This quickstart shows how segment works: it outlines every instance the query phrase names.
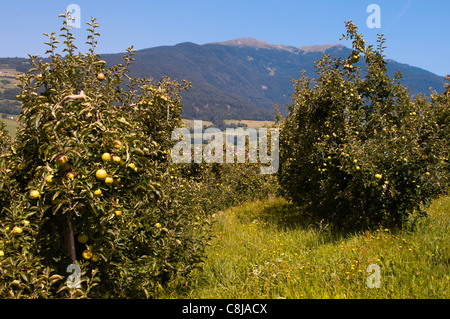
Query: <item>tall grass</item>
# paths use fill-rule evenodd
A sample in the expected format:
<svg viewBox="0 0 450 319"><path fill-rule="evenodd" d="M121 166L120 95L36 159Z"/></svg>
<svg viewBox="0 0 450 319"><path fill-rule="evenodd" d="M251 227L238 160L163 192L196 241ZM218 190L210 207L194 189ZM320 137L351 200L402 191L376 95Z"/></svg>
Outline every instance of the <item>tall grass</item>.
<svg viewBox="0 0 450 319"><path fill-rule="evenodd" d="M435 201L428 209L429 219L412 219L410 225L401 230L394 231L381 227L377 230L352 233L340 233L302 213L300 208L280 198L273 198L246 204L217 214L215 227L217 236L212 242L202 269L193 273L182 290L179 284L169 288L160 296L164 298L360 298L449 298L450 276L450 197L444 197ZM371 263L380 266L381 288L367 288L368 275L367 268Z"/></svg>

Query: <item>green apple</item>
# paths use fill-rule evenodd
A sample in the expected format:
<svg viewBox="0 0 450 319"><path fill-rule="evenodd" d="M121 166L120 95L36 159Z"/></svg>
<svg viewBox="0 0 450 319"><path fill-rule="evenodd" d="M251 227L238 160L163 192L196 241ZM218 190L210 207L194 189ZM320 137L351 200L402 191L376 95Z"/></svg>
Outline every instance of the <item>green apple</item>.
<svg viewBox="0 0 450 319"><path fill-rule="evenodd" d="M77 237L79 243L84 244L88 241L89 238L88 235L87 235L83 233L79 235L78 238Z"/></svg>

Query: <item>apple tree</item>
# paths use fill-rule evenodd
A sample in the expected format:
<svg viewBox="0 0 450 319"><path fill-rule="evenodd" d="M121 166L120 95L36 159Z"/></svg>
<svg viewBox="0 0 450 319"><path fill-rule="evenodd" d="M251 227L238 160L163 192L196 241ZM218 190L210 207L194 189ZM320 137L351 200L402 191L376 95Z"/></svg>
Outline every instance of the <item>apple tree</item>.
<svg viewBox="0 0 450 319"><path fill-rule="evenodd" d="M441 164L442 170L440 173L444 177L440 180L446 189L450 186L450 74L445 77L444 90L440 95L433 91L431 98L432 107L429 111L433 119L432 125L439 129L439 134L433 146L439 157Z"/></svg>
<svg viewBox="0 0 450 319"><path fill-rule="evenodd" d="M181 84L164 77L158 83L150 79L137 79L129 77L127 68L133 61L133 49L129 48L122 64L108 66L95 51L98 34L98 25L94 18L89 23L87 42L91 47L87 53L76 53L75 39L64 16L64 24L61 29L64 48L59 54L56 33L48 34L48 58L39 60L37 56L30 56L31 69L21 77L21 91L17 98L22 104L18 133L14 143L2 164L0 191L9 195L8 205L0 208L0 236L2 255L0 259L1 296L74 297L150 297L170 279L179 274L187 274L201 262L207 238L208 221L203 211L179 204L188 192L188 184L175 185L169 175L168 153L173 143L170 139L172 129L181 125L181 112L180 91L189 87L188 83ZM67 267L74 264L79 267L80 288L66 286Z"/></svg>
<svg viewBox="0 0 450 319"><path fill-rule="evenodd" d="M354 24L350 20L346 25L347 32L342 37L352 42L352 51L347 58L333 58L326 54L315 64L317 75L316 79L303 76L295 82L295 91L286 117L277 119L280 126L280 156L279 183L284 195L305 206L305 210L314 214L319 218L345 228L379 226L400 226L412 212L423 212L423 207L435 196L444 190L443 186L445 158L444 151L449 148L442 139L444 118L438 124L434 123L441 112L435 111L426 96L413 97L408 89L401 84L401 75L398 71L391 79L387 72L387 63L382 52L385 48L383 35L378 36L378 46L367 45Z"/></svg>

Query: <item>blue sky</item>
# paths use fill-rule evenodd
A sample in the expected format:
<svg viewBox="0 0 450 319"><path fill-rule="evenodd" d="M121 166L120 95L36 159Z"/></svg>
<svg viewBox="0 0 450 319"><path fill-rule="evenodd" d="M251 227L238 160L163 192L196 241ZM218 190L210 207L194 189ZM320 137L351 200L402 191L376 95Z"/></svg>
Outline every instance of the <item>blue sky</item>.
<svg viewBox="0 0 450 319"><path fill-rule="evenodd" d="M124 52L126 48L132 45L137 49L188 42L199 44L229 40L244 37L252 37L266 42L296 46L337 43L345 30L344 21L353 20L365 37L367 43L375 44L377 33L383 33L387 39L386 55L394 60L423 68L442 76L450 73L450 0L397 0L393 1L369 0L318 0L312 1L290 0L147 0L110 1L100 0L46 0L32 1L24 0L12 1L0 0L0 57L13 56L25 57L29 54L44 54L46 47L43 43L46 39L42 33L60 32L61 19L56 16L65 10L69 4L77 4L81 10L82 27L74 31L80 51L85 51L85 22L96 16L100 25L99 53L111 53ZM366 21L370 13L366 12L367 6L372 3L379 5L381 12L381 28L368 28Z"/></svg>

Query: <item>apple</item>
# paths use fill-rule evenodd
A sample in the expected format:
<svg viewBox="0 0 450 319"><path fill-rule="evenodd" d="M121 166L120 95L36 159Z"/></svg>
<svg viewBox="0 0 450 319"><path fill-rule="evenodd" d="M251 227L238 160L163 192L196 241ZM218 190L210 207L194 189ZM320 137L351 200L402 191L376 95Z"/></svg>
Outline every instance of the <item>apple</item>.
<svg viewBox="0 0 450 319"><path fill-rule="evenodd" d="M48 175L47 177L46 175L45 181L50 184L53 182L53 175Z"/></svg>
<svg viewBox="0 0 450 319"><path fill-rule="evenodd" d="M134 163L130 163L129 165L128 163L128 167L134 170L136 170L135 164Z"/></svg>
<svg viewBox="0 0 450 319"><path fill-rule="evenodd" d="M117 140L116 139L113 143L113 144L116 149L120 149L122 146L122 142L121 142Z"/></svg>
<svg viewBox="0 0 450 319"><path fill-rule="evenodd" d="M59 155L56 159L56 163L61 166L63 166L67 164L68 160L67 156L65 155Z"/></svg>
<svg viewBox="0 0 450 319"><path fill-rule="evenodd" d="M76 173L71 171L72 172L68 172L66 175L68 179L73 179L76 175Z"/></svg>
<svg viewBox="0 0 450 319"><path fill-rule="evenodd" d="M96 171L96 178L100 180L105 180L106 176L107 178L107 173L104 169L100 169Z"/></svg>
<svg viewBox="0 0 450 319"><path fill-rule="evenodd" d="M97 79L101 81L105 79L105 75L103 73L99 73L97 76Z"/></svg>
<svg viewBox="0 0 450 319"><path fill-rule="evenodd" d="M13 226L12 232L16 234L21 234L23 230L22 229L21 227L15 226L14 228Z"/></svg>
<svg viewBox="0 0 450 319"><path fill-rule="evenodd" d="M3 257L4 255L4 251L2 250L0 250L0 257Z"/></svg>
<svg viewBox="0 0 450 319"><path fill-rule="evenodd" d="M375 174L375 178L380 179L382 178L382 175L380 174Z"/></svg>
<svg viewBox="0 0 450 319"><path fill-rule="evenodd" d="M96 196L100 196L102 193L103 192L99 189L98 189L94 191L94 193Z"/></svg>
<svg viewBox="0 0 450 319"><path fill-rule="evenodd" d="M36 80L39 81L43 78L42 74L37 74L36 76Z"/></svg>
<svg viewBox="0 0 450 319"><path fill-rule="evenodd" d="M113 162L118 164L119 162L120 164L121 160L120 156L115 155L113 156L112 157Z"/></svg>
<svg viewBox="0 0 450 319"><path fill-rule="evenodd" d="M119 210L120 211L115 211L115 215L117 216L121 216L122 214L123 213Z"/></svg>
<svg viewBox="0 0 450 319"><path fill-rule="evenodd" d="M111 160L111 154L109 153L103 153L102 158L102 160L106 162L107 161Z"/></svg>
<svg viewBox="0 0 450 319"><path fill-rule="evenodd" d="M110 185L113 184L114 181L112 176L107 176L104 180L106 184Z"/></svg>
<svg viewBox="0 0 450 319"><path fill-rule="evenodd" d="M31 198L35 199L40 197L40 195L39 191L35 190L32 190L30 193Z"/></svg>
<svg viewBox="0 0 450 319"><path fill-rule="evenodd" d="M355 63L359 61L360 55L358 54L354 55L352 55L351 60L352 63Z"/></svg>
<svg viewBox="0 0 450 319"><path fill-rule="evenodd" d="M100 257L99 258L99 254L95 253L93 253L91 258L93 259L90 259L94 262L97 262L98 261Z"/></svg>
<svg viewBox="0 0 450 319"><path fill-rule="evenodd" d="M89 250L84 250L82 253L82 257L87 260L90 260L88 259L92 258L92 252Z"/></svg>
<svg viewBox="0 0 450 319"><path fill-rule="evenodd" d="M77 239L79 243L84 244L88 241L89 238L88 235L87 235L83 233L77 236L79 237Z"/></svg>

